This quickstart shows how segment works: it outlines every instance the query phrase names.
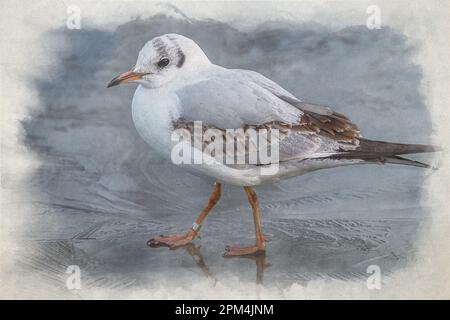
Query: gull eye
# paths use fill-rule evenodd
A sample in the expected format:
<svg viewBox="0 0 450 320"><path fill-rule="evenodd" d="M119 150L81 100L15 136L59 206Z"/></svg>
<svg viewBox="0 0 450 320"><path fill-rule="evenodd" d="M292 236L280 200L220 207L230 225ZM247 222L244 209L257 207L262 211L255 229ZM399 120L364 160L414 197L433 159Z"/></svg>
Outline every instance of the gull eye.
<svg viewBox="0 0 450 320"><path fill-rule="evenodd" d="M167 66L170 62L170 60L168 58L164 58L162 59L157 63L158 67L162 68Z"/></svg>

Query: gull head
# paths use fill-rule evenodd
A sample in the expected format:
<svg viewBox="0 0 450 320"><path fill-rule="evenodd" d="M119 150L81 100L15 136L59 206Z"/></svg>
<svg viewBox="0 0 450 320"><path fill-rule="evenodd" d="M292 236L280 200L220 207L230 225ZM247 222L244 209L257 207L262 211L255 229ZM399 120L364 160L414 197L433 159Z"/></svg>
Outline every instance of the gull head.
<svg viewBox="0 0 450 320"><path fill-rule="evenodd" d="M194 75L211 65L210 61L200 47L192 40L186 37L176 34L166 34L155 38L146 43L139 53L136 64L131 70L127 71L112 79L108 85L110 87L123 83L130 82L139 83L148 88L158 88L172 81L182 79Z"/></svg>

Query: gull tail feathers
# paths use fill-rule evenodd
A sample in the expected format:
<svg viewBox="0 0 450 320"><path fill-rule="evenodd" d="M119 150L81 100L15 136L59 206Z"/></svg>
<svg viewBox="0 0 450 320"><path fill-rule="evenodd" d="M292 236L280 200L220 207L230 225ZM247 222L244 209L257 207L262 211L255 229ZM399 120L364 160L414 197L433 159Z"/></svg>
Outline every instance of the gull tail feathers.
<svg viewBox="0 0 450 320"><path fill-rule="evenodd" d="M391 156L393 157L389 157L381 158L374 161L378 162L392 164L404 165L413 166L424 168L429 168L438 169L433 167L432 167L428 164L413 160L405 158L398 156Z"/></svg>
<svg viewBox="0 0 450 320"><path fill-rule="evenodd" d="M436 146L419 144L410 144L394 143L382 141L371 140L360 138L360 145L355 151L361 154L375 154L388 156L395 155L411 154L422 153L434 152L441 151L441 148Z"/></svg>
<svg viewBox="0 0 450 320"><path fill-rule="evenodd" d="M355 150L347 151L343 151L331 156L331 158L348 159L360 159L370 163L383 163L405 165L426 168L431 168L430 165L417 161L401 157L399 155L423 153L435 152L443 150L439 147L430 145L414 144L405 144L371 140L360 138L360 144Z"/></svg>

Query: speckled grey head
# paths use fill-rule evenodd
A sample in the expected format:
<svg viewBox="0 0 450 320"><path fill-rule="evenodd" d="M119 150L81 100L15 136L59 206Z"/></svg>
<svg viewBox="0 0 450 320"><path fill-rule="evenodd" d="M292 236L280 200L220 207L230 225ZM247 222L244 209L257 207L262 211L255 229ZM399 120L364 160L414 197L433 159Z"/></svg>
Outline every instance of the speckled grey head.
<svg viewBox="0 0 450 320"><path fill-rule="evenodd" d="M182 80L187 77L195 76L195 75L211 65L209 60L201 48L192 40L186 37L176 34L167 34L154 38L146 43L139 53L135 67L131 70L121 74L110 81L108 88L122 83L131 82L139 83L147 87L153 88L160 87L169 82L177 80Z"/></svg>
<svg viewBox="0 0 450 320"><path fill-rule="evenodd" d="M138 73L147 73L138 82L150 87L157 87L177 78L181 78L187 75L192 74L202 69L206 66L210 65L210 62L203 51L193 40L177 34L167 34L154 38L146 43L139 53L135 67L133 68L133 72Z"/></svg>

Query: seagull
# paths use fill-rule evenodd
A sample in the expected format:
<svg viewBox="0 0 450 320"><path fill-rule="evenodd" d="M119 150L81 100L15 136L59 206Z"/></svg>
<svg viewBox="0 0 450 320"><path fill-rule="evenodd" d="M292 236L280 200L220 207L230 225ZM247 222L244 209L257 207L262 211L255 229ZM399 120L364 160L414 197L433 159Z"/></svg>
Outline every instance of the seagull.
<svg viewBox="0 0 450 320"><path fill-rule="evenodd" d="M163 246L174 248L185 246L198 237L201 226L212 209L220 199L222 183L243 187L252 210L256 237L255 246L226 246L224 257L265 255L266 242L261 225L259 201L253 187L272 183L318 170L358 164L393 164L430 167L426 164L401 157L400 155L438 151L437 147L426 145L393 143L366 139L361 136L359 128L348 117L325 106L302 101L273 81L255 71L238 69L230 69L213 64L195 41L179 34L166 34L154 38L147 42L139 53L135 67L110 80L109 87L125 83L138 83L132 102L132 118L137 131L150 147L166 159L174 160L174 147L178 145L173 133L186 132L193 135L185 139L183 146L188 142L195 155L190 154L189 161L181 162L182 167L214 178L215 184L206 206L190 228L182 234L154 237L146 243L153 248ZM221 161L230 150L244 156L244 163ZM216 135L214 141L210 138L209 144L195 134L196 126L201 135L212 129ZM221 140L232 148L218 148L212 153L206 150L212 143ZM257 157L269 148L278 156L263 162ZM238 149L237 135L228 135L229 129L243 134L245 145ZM246 134L250 130L259 130L268 135L263 137ZM256 161L249 161L250 155L257 153Z"/></svg>

